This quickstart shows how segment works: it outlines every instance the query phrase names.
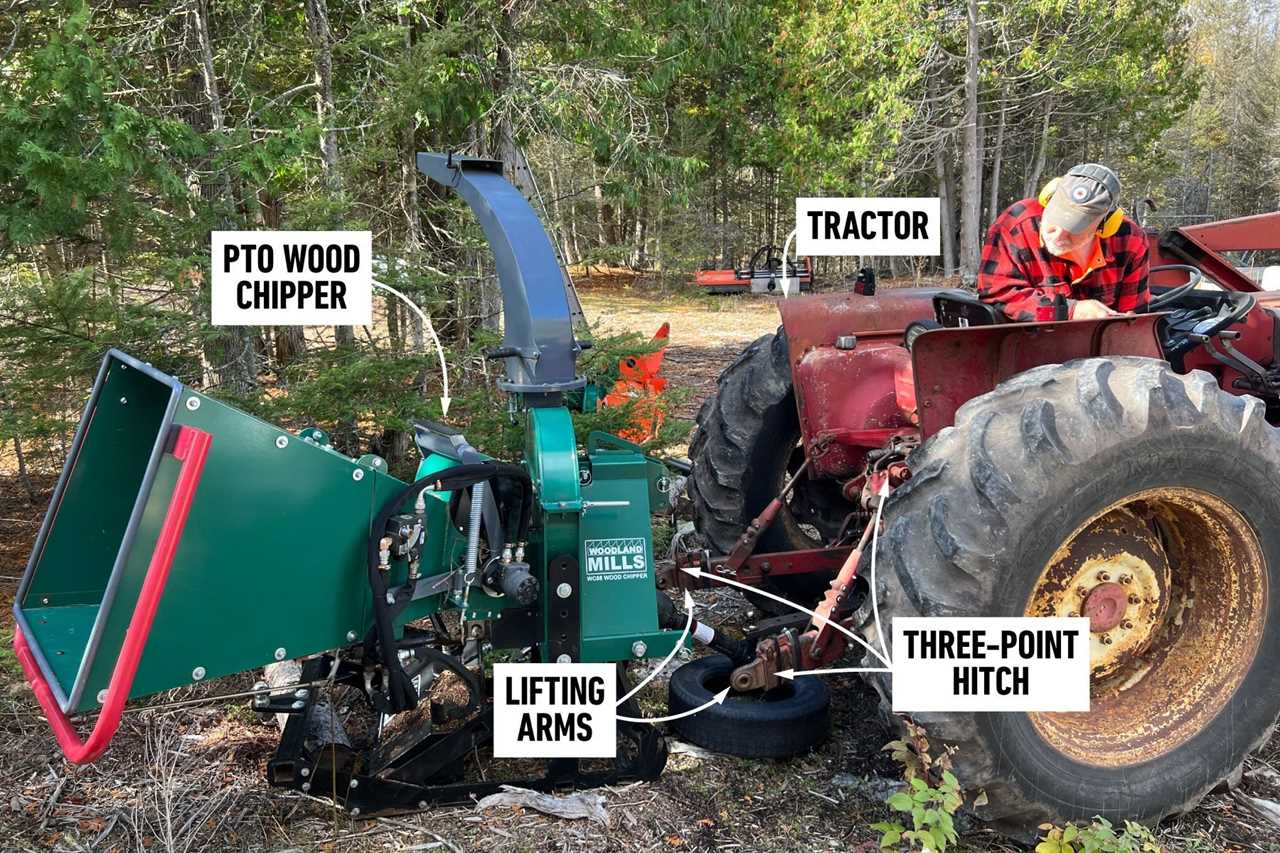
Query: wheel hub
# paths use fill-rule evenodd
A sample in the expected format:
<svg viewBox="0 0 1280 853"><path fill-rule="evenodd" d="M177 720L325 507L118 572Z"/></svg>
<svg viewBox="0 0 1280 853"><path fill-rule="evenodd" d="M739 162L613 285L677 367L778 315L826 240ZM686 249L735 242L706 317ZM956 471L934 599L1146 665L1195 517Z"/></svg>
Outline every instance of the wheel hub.
<svg viewBox="0 0 1280 853"><path fill-rule="evenodd" d="M1147 649L1167 608L1170 572L1169 561L1155 524L1126 508L1110 512L1095 520L1060 549L1040 582L1030 613L1054 616L1083 616L1090 619L1090 654L1092 675L1096 680L1117 671Z"/></svg>
<svg viewBox="0 0 1280 853"><path fill-rule="evenodd" d="M1106 582L1095 587L1085 596L1081 614L1090 620L1090 629L1092 633L1106 633L1123 621L1128 607L1127 594L1120 584L1113 582Z"/></svg>
<svg viewBox="0 0 1280 853"><path fill-rule="evenodd" d="M1039 733L1055 750L1085 764L1115 767L1147 762L1194 737L1217 714L1243 680L1258 649L1268 602L1266 562L1256 534L1240 512L1218 496L1184 486L1147 489L1107 506L1078 527L1052 555L1032 591L1023 614L1030 616L1084 616L1090 620L1091 710L1087 713L1035 713L1028 715Z"/></svg>

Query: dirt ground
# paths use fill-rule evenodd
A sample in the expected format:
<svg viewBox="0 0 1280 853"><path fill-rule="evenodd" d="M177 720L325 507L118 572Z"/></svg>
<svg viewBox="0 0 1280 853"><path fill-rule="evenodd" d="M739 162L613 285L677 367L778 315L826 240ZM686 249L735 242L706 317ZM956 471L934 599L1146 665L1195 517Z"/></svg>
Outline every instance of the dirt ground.
<svg viewBox="0 0 1280 853"><path fill-rule="evenodd" d="M0 621L0 850L203 850L448 851L504 849L511 851L759 851L875 850L878 834L867 827L887 817L885 781L896 769L880 750L890 735L877 719L874 698L853 676L831 677L834 731L813 754L787 761L749 761L688 751L678 744L660 781L603 790L609 825L563 820L520 808L446 808L391 819L353 820L326 802L267 787L262 770L276 743L276 728L248 711L242 699L186 709L155 707L160 703L247 689L251 676L223 679L161 696L128 712L111 751L94 766L67 766L25 686L11 649L13 625L9 608L53 481L38 478L39 498L31 504L13 477L0 475L0 597L6 604ZM673 325L665 372L673 384L694 390L686 415L713 389L716 375L747 342L777 327L776 305L768 298L671 296L618 286L582 289L586 314L605 328L650 333L667 320ZM1278 829L1252 814L1240 792L1211 794L1194 812L1160 827L1159 838L1172 851L1280 850ZM1280 744L1249 761L1241 791L1256 798L1280 800ZM701 618L713 624L740 620L749 608L732 590L700 593ZM1019 850L976 824L962 820L961 850ZM662 712L665 674L644 691L642 704L648 713Z"/></svg>

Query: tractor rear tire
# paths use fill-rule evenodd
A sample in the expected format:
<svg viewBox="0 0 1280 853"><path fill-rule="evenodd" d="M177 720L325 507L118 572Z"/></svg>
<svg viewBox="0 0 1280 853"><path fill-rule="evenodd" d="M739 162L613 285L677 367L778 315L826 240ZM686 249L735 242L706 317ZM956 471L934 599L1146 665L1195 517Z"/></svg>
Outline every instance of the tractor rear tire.
<svg viewBox="0 0 1280 853"><path fill-rule="evenodd" d="M765 335L753 342L717 379L717 392L703 403L697 415L697 427L689 447L693 468L688 487L695 514L695 527L710 547L722 555L730 552L745 529L781 490L801 436L785 331L780 327L775 335ZM797 519L786 504L772 523L758 538L755 553L769 553L822 547L822 538L811 534L841 522L843 515L833 511L828 518ZM832 576L809 574L774 578L765 589L800 603L811 604L822 597ZM771 613L781 613L784 607L760 596L749 596L758 607ZM813 488L825 500L836 485L822 482L809 485L803 479L796 488Z"/></svg>
<svg viewBox="0 0 1280 853"><path fill-rule="evenodd" d="M1178 376L1162 361L1133 357L1086 359L1030 369L960 407L953 425L930 438L909 460L913 476L887 499L877 553L879 614L887 635L894 616L1104 615L1091 633L1091 709L1087 714L926 712L912 715L936 746L955 746L955 773L968 792L986 791L987 804L975 811L1004 831L1026 837L1042 822L1102 818L1152 823L1192 808L1269 738L1280 710L1280 442L1259 399L1228 394L1204 371ZM878 675L869 678L889 709L890 680Z"/></svg>

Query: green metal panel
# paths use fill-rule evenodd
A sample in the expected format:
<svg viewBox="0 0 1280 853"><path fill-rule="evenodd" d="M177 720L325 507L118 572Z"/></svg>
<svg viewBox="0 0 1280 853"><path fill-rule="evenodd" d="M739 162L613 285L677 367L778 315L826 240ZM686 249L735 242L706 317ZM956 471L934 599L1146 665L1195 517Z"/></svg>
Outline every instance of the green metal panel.
<svg viewBox="0 0 1280 853"><path fill-rule="evenodd" d="M371 518L381 504L405 484L371 467L361 466L326 447L306 442L204 395L186 391L175 420L211 433L214 439L131 695L143 695L190 682L198 666L210 677L241 671L278 659L323 651L348 643L348 631L362 637L371 622L365 552ZM118 649L139 591L179 464L165 458L104 633L104 647ZM98 655L90 673L87 703L106 685L115 662L111 655ZM193 411L187 400L200 401Z"/></svg>
<svg viewBox="0 0 1280 853"><path fill-rule="evenodd" d="M211 446L130 696L136 697L191 683L198 668L209 678L257 667L283 656L291 658L347 645L351 631L362 638L371 625L365 554L372 516L405 484L369 465L362 465L317 442L302 439L157 374L150 376L109 358L57 511L33 564L18 608L30 638L65 697L88 659L83 689L71 712L95 708L97 693L108 685L181 465L173 456L160 455L148 488L144 475L158 438L172 428L165 415L174 389L182 389L171 423L193 426L212 435ZM429 495L422 572L427 576L450 568L460 552L459 537L447 519L447 502ZM138 494L144 495L131 548L123 548L130 511ZM100 608L118 553L128 550L116 571L110 607ZM409 611L431 612L442 603L439 596L413 603ZM393 565L393 582L405 579L406 565ZM90 638L96 618L101 620L95 654Z"/></svg>
<svg viewBox="0 0 1280 853"><path fill-rule="evenodd" d="M637 640L646 643L643 656L666 655L681 633L658 630L651 528L650 463L643 454L620 440L618 445L629 449L606 449L601 442L588 442L596 447L589 454L591 481L581 489L586 506L581 518L581 543L583 660L590 662L620 660L633 657L633 645Z"/></svg>
<svg viewBox="0 0 1280 853"><path fill-rule="evenodd" d="M114 359L108 365L97 403L89 412L90 424L39 561L39 571L33 575L25 600L31 603L48 597L48 606L96 604L100 602L137 495L167 407L172 389Z"/></svg>
<svg viewBox="0 0 1280 853"><path fill-rule="evenodd" d="M533 408L525 411L525 457L533 480L541 516L541 528L531 537L528 559L541 588L541 612L544 639L552 636L551 618L552 608L563 609L566 603L552 598L555 594L548 580L548 564L559 555L577 555L579 550L578 522L581 504L578 477L577 448L570 414L566 408Z"/></svg>

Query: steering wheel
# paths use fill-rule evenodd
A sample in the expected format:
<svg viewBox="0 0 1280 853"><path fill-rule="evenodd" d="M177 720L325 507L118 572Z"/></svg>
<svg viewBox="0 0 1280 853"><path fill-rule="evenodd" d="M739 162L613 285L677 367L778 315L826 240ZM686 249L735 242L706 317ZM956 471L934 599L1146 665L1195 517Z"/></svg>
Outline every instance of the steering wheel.
<svg viewBox="0 0 1280 853"><path fill-rule="evenodd" d="M1161 294L1151 299L1140 313L1152 313L1175 301L1196 287L1203 279L1203 272L1195 266L1183 264L1173 264L1152 267L1148 273L1177 270L1187 271L1190 275L1187 282Z"/></svg>
<svg viewBox="0 0 1280 853"><path fill-rule="evenodd" d="M1235 323L1243 320L1258 302L1253 294L1245 292L1227 292L1223 302L1216 311L1208 306L1178 310L1171 314L1164 323L1161 338L1161 347L1167 357L1174 357L1185 353L1206 342Z"/></svg>

